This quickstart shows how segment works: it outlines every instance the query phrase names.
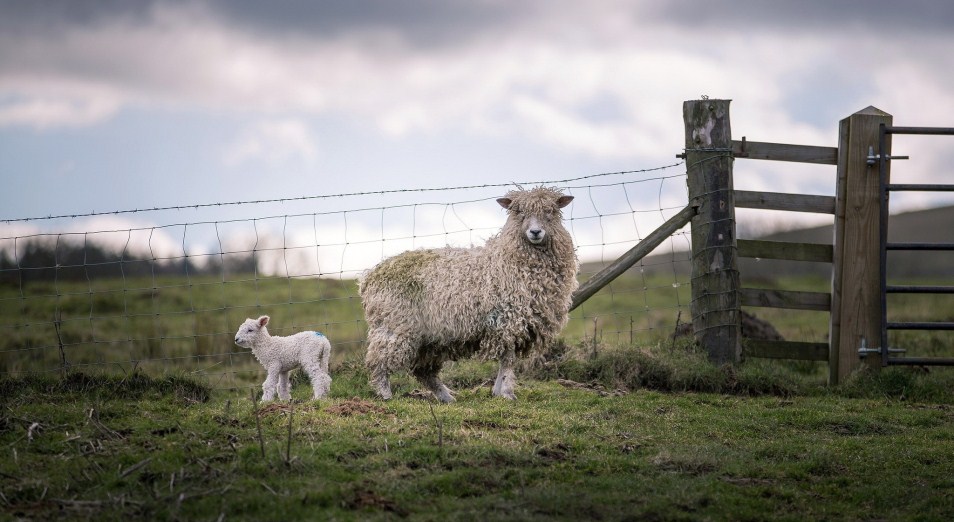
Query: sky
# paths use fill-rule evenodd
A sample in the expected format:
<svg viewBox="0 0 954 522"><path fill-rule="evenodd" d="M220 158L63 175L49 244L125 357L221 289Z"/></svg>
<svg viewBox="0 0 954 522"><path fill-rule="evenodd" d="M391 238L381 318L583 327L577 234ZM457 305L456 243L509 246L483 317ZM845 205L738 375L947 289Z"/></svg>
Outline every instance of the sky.
<svg viewBox="0 0 954 522"><path fill-rule="evenodd" d="M578 198L568 211L582 257L610 257L685 205L684 166L671 167L684 146L682 102L701 98L730 99L733 139L835 146L839 120L872 105L894 116L894 125L954 127L954 3L931 0L818 1L492 0L176 1L0 0L0 243L38 233L90 232L119 244L144 234L153 250L201 253L261 241L340 245L320 272L351 269L399 250L448 242L479 244L504 221L493 199L515 183L545 182L566 188ZM735 188L833 195L835 168L736 160ZM895 136L894 153L912 156L891 174L909 183L949 181L951 138ZM740 228L754 231L829 220L786 213L755 217L740 211ZM942 196L907 195L891 201L894 210L953 204ZM443 191L390 192L476 185L492 187ZM125 212L170 207L173 211Z"/></svg>

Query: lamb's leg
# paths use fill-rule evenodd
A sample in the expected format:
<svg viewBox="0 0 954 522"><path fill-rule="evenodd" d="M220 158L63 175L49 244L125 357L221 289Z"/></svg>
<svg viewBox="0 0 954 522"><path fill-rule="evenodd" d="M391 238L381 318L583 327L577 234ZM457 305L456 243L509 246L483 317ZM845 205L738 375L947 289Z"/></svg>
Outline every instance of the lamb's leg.
<svg viewBox="0 0 954 522"><path fill-rule="evenodd" d="M327 367L322 364L322 358L318 357L301 368L308 376L313 388L314 398L318 399L323 397L330 392L331 378L327 371L322 368Z"/></svg>
<svg viewBox="0 0 954 522"><path fill-rule="evenodd" d="M513 349L507 349L500 358L500 366L496 380L493 389L493 395L503 397L510 400L515 400L514 387L516 382L513 367L515 359L515 355Z"/></svg>
<svg viewBox="0 0 954 522"><path fill-rule="evenodd" d="M328 374L322 373L317 373L309 377L313 385L314 399L322 398L330 392L331 378Z"/></svg>
<svg viewBox="0 0 954 522"><path fill-rule="evenodd" d="M276 387L279 381L278 372L269 371L267 377L262 386L263 391L262 400L264 402L273 400L276 395Z"/></svg>
<svg viewBox="0 0 954 522"><path fill-rule="evenodd" d="M288 370L283 372L279 372L278 377L278 395L281 400L290 400L291 396L290 391L290 383L289 374Z"/></svg>
<svg viewBox="0 0 954 522"><path fill-rule="evenodd" d="M421 366L416 366L413 371L415 376L437 399L443 403L449 403L456 402L450 391L439 378L438 374L442 365L439 363L432 363Z"/></svg>

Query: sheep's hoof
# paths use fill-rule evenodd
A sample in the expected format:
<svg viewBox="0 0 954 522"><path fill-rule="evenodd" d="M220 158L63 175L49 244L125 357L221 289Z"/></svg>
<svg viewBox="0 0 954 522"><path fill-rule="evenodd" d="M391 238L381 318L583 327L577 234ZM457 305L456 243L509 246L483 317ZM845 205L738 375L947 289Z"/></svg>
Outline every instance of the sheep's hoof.
<svg viewBox="0 0 954 522"><path fill-rule="evenodd" d="M435 395L436 398L441 402L445 404L448 404L456 402L456 400L453 396L448 393L449 394L439 395Z"/></svg>
<svg viewBox="0 0 954 522"><path fill-rule="evenodd" d="M505 391L507 392L502 392L494 393L494 395L508 400L516 400L516 398L515 394L511 391Z"/></svg>

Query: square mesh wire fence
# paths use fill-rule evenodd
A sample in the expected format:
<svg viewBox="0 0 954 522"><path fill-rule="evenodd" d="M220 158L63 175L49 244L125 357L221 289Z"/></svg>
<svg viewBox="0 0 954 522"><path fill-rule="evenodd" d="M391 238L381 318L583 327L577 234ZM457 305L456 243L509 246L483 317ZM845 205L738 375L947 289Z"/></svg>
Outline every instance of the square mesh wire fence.
<svg viewBox="0 0 954 522"><path fill-rule="evenodd" d="M312 329L324 333L333 343L332 366L363 357L366 328L355 281L361 273L387 257L409 249L481 245L499 230L506 217L494 200L514 185L432 188L117 211L108 213L3 220L0 252L0 376L16 376L69 370L148 373L181 372L205 379L216 389L244 389L260 383L265 373L248 351L233 344L234 332L247 316L271 315L270 330L276 336ZM634 245L686 205L685 172L678 164L644 170L596 174L573 179L525 183L557 186L576 199L564 212L564 224L575 240L582 282ZM631 344L659 342L689 317L689 238L680 230L648 257L573 311L562 337L566 343Z"/></svg>

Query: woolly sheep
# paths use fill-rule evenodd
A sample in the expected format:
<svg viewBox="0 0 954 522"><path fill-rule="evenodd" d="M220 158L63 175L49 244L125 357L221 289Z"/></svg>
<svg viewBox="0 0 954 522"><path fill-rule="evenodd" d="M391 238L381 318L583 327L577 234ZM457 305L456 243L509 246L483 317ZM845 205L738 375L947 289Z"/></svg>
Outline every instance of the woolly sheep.
<svg viewBox="0 0 954 522"><path fill-rule="evenodd" d="M267 377L262 386L263 390L262 400L267 402L275 398L276 392L281 400L290 400L290 390L289 371L299 367L308 375L314 391L314 399L321 398L329 392L332 380L328 372L328 367L331 348L330 342L323 334L313 331L301 332L287 337L271 336L266 327L270 319L269 316L262 316L257 319L247 319L236 332L235 343L239 346L251 349L255 357L267 371Z"/></svg>
<svg viewBox="0 0 954 522"><path fill-rule="evenodd" d="M366 359L372 387L385 400L392 398L389 374L400 369L408 370L443 403L454 402L453 395L437 376L444 362L475 355L500 361L492 395L514 400L514 358L544 348L566 325L572 292L577 288L577 261L571 236L561 223L562 211L574 199L554 188L538 187L511 191L497 201L508 213L507 221L498 234L479 247L426 249L408 251L384 260L362 276L359 282L359 290L369 329Z"/></svg>

